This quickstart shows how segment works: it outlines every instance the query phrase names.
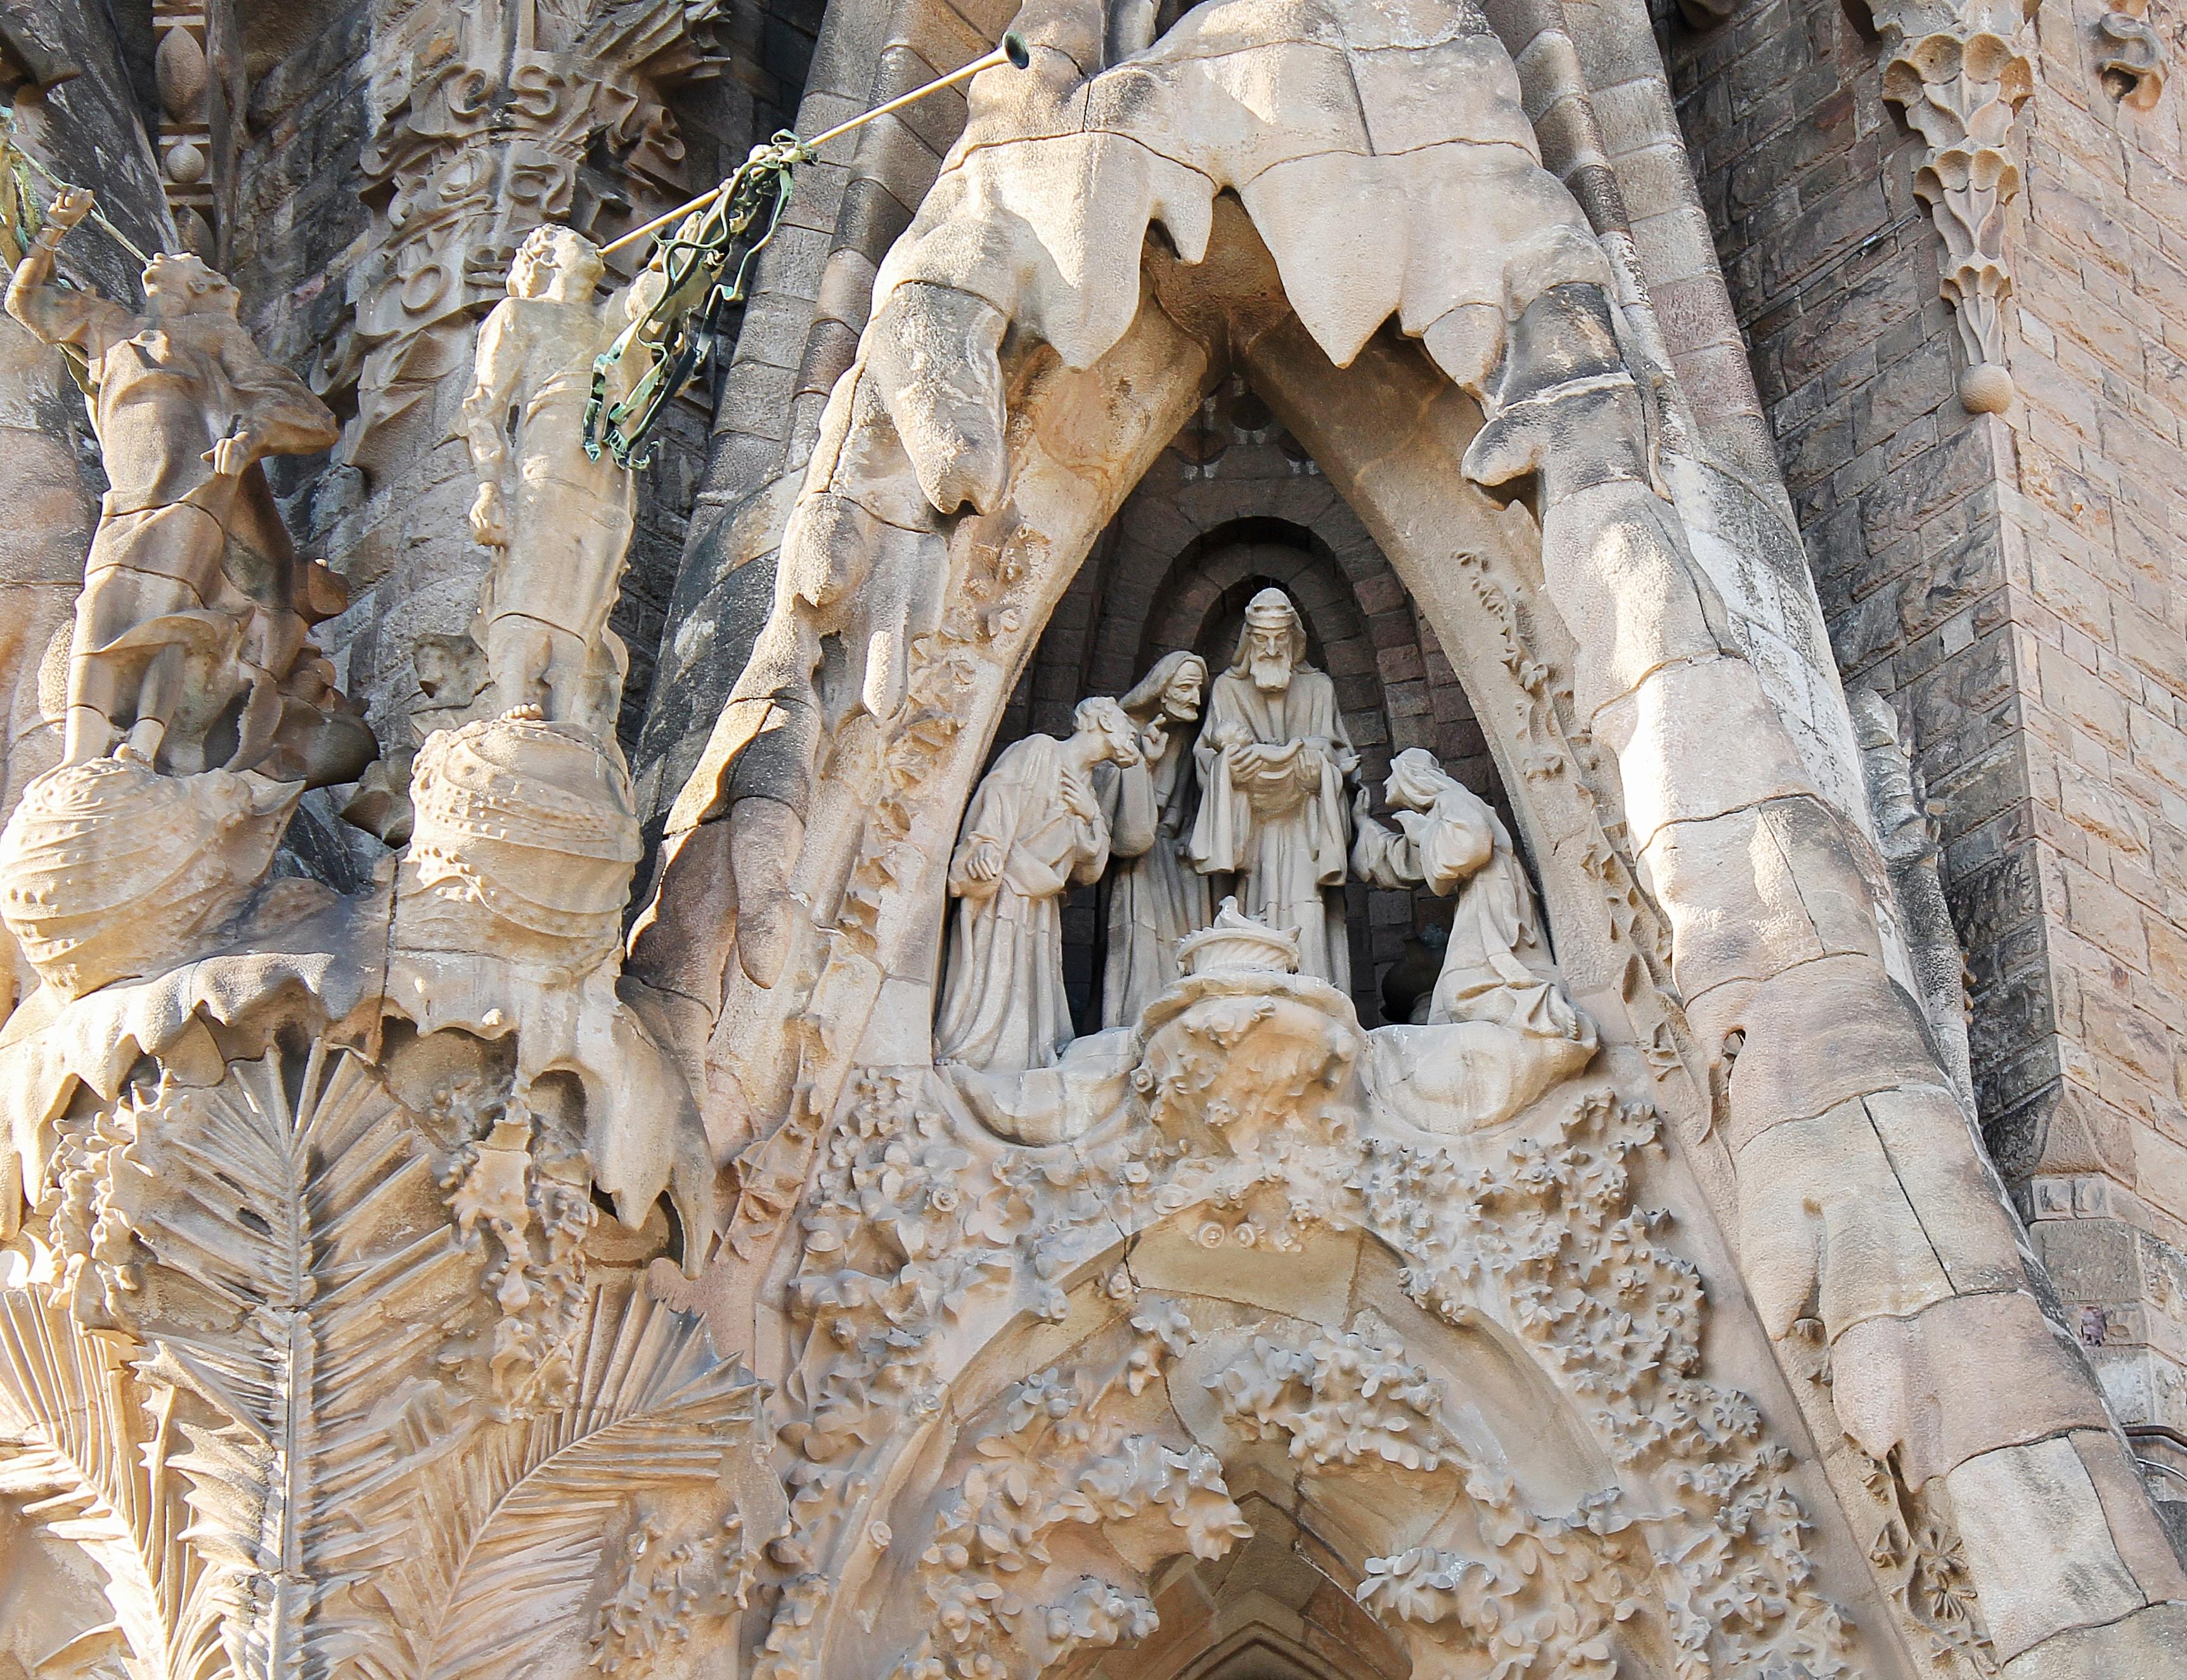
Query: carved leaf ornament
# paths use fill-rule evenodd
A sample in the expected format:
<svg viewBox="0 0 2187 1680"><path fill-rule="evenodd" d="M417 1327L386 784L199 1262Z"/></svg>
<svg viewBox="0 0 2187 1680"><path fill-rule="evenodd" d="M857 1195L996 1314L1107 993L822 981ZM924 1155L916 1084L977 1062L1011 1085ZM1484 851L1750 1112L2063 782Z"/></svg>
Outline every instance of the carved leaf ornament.
<svg viewBox="0 0 2187 1680"><path fill-rule="evenodd" d="M106 1112L66 1131L44 1202L48 1238L17 1256L0 1305L0 1491L44 1497L33 1509L56 1537L83 1542L105 1570L132 1675L178 1679L336 1673L385 1680L488 1680L582 1648L586 1621L638 1502L661 1494L723 1503L722 1455L754 1418L754 1380L714 1355L695 1321L651 1300L634 1273L588 1266L565 1233L549 1151L498 1104L451 1089L434 1115L413 1112L357 1056L324 1048L233 1065L216 1087L133 1087ZM706 1549L717 1583L734 1574L739 1548ZM481 1158L492 1154L498 1192L482 1200Z"/></svg>
<svg viewBox="0 0 2187 1680"><path fill-rule="evenodd" d="M763 1640L758 1680L809 1680L847 1659L902 1680L1033 1680L1082 1648L1143 1637L1160 1622L1150 1582L1164 1558L1221 1556L1250 1531L1216 1452L1178 1419L1212 1403L1240 1441L1273 1443L1305 1487L1352 1476L1375 1509L1424 1503L1466 1514L1420 1546L1358 1559L1359 1602L1413 1642L1417 1672L1611 1679L1635 1616L1667 1627L1682 1675L1846 1672L1842 1615L1816 1592L1802 1515L1751 1401L1699 1378L1700 1279L1651 1234L1656 1216L1633 1205L1624 1158L1653 1134L1653 1117L1596 1089L1567 1087L1543 1101L1532 1129L1432 1146L1394 1143L1357 1111L1247 1139L1174 1112L1139 1095L1126 1124L1067 1149L973 1147L932 1075L875 1069L858 1076L798 1217L807 1241L789 1295L805 1345L775 1404L779 1439L790 1449L791 1528L770 1554L785 1581ZM1500 1325L1566 1399L1620 1478L1561 1511L1541 1509L1509 1470L1462 1441L1450 1419L1459 1374L1430 1367L1370 1312L1339 1329L1236 1331L1133 1280L1130 1240L1165 1226L1195 1233L1200 1247L1284 1256L1329 1233L1365 1230L1397 1256L1414 1304L1449 1326ZM1012 1383L959 1428L953 1456L919 1447L955 1405L956 1372L1004 1357L992 1344L1012 1321L1061 1323L1082 1310L1063 1284L1122 1238L1128 1245L1098 1289L1129 1309L1116 1328ZM892 1656L860 1644L824 1589L880 1548L908 1579L859 1589L878 1627L914 1627ZM885 1509L874 1493L912 1476Z"/></svg>

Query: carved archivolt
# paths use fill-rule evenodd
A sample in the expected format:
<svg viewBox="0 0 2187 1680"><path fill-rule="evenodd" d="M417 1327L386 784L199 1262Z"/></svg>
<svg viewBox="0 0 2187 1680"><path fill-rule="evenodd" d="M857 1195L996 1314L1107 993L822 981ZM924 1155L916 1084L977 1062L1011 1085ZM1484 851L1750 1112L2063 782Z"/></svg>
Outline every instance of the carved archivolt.
<svg viewBox="0 0 2187 1680"><path fill-rule="evenodd" d="M790 1531L770 1552L789 1578L764 1641L768 1680L862 1671L925 1680L1032 1679L1080 1647L1144 1637L1157 1622L1147 1583L1164 1558L1220 1556L1249 1531L1226 1477L1263 1452L1347 1511L1358 1599L1414 1645L1420 1672L1547 1676L1639 1672L1846 1673L1841 1612L1816 1593L1800 1514L1751 1402L1698 1376L1703 1305L1696 1273L1651 1235L1656 1216L1633 1205L1626 1160L1654 1136L1653 1116L1596 1083L1566 1088L1511 1130L1433 1143L1333 1087L1280 1115L1241 1109L1223 1087L1144 1084L1123 1113L1070 1149L998 1148L930 1071L873 1068L858 1075L798 1219L805 1251L788 1288L803 1348L772 1415L793 1458ZM1465 1372L1407 1347L1392 1312L1441 1346L1457 1330L1514 1349L1567 1419L1487 1416ZM1394 1287L1324 1327L1240 1304L1282 1296L1288 1273L1350 1276L1363 1234ZM1602 1480L1574 1498L1530 1486L1511 1460L1566 1427L1586 1437ZM1302 1020L1262 1015L1238 1048L1258 1065L1310 1032ZM1054 1325L1037 1371L998 1384L992 1367L1037 1321ZM1203 999L1183 1029L1212 1043L1241 1030L1231 1005ZM857 1591L817 1604L801 1582L856 1582ZM1214 1280L1261 1275L1239 1295Z"/></svg>

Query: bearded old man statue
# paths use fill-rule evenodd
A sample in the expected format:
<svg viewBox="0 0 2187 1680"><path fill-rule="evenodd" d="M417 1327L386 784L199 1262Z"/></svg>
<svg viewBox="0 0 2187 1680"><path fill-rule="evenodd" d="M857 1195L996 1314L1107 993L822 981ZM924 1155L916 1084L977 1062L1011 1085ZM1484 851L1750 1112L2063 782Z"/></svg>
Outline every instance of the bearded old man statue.
<svg viewBox="0 0 2187 1680"><path fill-rule="evenodd" d="M1036 734L1013 744L1001 754L974 795L948 873L948 890L959 902L948 954L936 1038L936 1057L987 1073L1052 1066L1073 1036L1062 958L1061 901L1072 886L1096 882L1109 862L1111 834L1092 779L1095 767L1109 761L1128 768L1140 762L1139 731L1113 699L1094 698L1079 703L1069 740Z"/></svg>
<svg viewBox="0 0 2187 1680"><path fill-rule="evenodd" d="M1214 683L1206 725L1196 750L1202 798L1190 845L1190 860L1202 874L1235 874L1237 896L1245 914L1276 928L1296 930L1301 940L1298 970L1349 990L1349 959L1341 894L1350 849L1349 815L1342 784L1359 763L1342 723L1330 677L1306 664L1306 629L1295 607L1281 589L1262 590L1248 605L1234 662Z"/></svg>
<svg viewBox="0 0 2187 1680"><path fill-rule="evenodd" d="M1190 765L1189 726L1200 716L1208 672L1204 660L1188 650L1164 655L1123 698L1120 705L1141 732L1142 764L1129 769L1105 767L1097 778L1116 864L1110 876L1102 1024L1110 1027L1127 1026L1178 977L1178 941L1206 926L1212 915L1207 880L1185 857L1197 791Z"/></svg>

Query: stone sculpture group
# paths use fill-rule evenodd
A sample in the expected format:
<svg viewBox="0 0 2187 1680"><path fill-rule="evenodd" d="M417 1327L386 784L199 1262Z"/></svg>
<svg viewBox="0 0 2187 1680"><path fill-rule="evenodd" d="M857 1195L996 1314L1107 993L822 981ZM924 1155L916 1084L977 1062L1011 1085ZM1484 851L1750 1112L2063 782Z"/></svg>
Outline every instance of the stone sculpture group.
<svg viewBox="0 0 2187 1680"><path fill-rule="evenodd" d="M1594 1055L1595 1031L1566 997L1540 929L1532 890L1504 823L1491 807L1417 747L1398 754L1386 789L1398 829L1376 822L1369 789L1343 791L1358 767L1329 677L1307 662L1307 626L1282 590L1268 587L1247 604L1233 663L1215 680L1205 722L1194 739L1207 665L1188 650L1166 654L1123 699L1082 701L1069 741L1034 734L1006 747L974 793L947 876L958 907L941 994L936 1058L985 1076L1051 1068L1074 1054L1061 909L1072 888L1108 882L1102 1021L1109 1030L1130 1030L1173 987L1210 924L1259 927L1279 940L1286 970L1348 990L1349 951L1342 888L1346 880L1458 896L1441 975L1406 1025L1442 1028L1473 1022L1470 1034L1406 1034L1393 1098L1417 1118L1443 1104L1443 1123L1491 1124L1506 1118ZM1220 923L1206 907L1219 894Z"/></svg>
<svg viewBox="0 0 2187 1680"><path fill-rule="evenodd" d="M1557 9L1428 0L1203 4L1156 39L1155 7L1047 0L1025 9L1031 67L974 81L966 127L874 282L872 312L781 507L773 610L667 822L653 872L616 721L627 656L609 625L633 523L630 480L583 439L596 357L659 285L649 270L610 292L601 247L565 227L531 230L480 334L464 418L488 580L410 767L379 772L376 869L345 895L276 860L292 812L363 777L378 744L309 638L342 595L287 537L259 464L331 445L334 417L244 333L233 288L193 257L155 258L142 315L53 283L53 248L89 205L63 197L8 293L16 318L82 355L110 481L70 650L66 761L31 783L0 836L0 913L43 982L0 1031L0 1492L98 1562L114 1617L67 1634L69 1672L1041 1680L1153 1636L1212 1564L1288 1527L1395 1671L1438 1676L2081 1676L2158 1672L2187 1593L2091 1379L2052 1330L1881 904L1889 879L1819 730L1795 734L1695 552L1751 513L1709 476L1629 239L1547 169L1532 110L1585 138L1586 104L1535 97L1573 51ZM1278 588L1251 599L1228 664L1171 651L1122 697L1082 700L1070 733L989 744L1049 615L1134 484L1234 368L1354 503L1494 725L1521 836L1424 749L1397 751L1377 802L1298 607ZM1366 1028L1352 1000L1346 882L1452 900L1442 969L1405 1020ZM1070 893L1105 891L1102 1030L1073 1037L1062 930Z"/></svg>

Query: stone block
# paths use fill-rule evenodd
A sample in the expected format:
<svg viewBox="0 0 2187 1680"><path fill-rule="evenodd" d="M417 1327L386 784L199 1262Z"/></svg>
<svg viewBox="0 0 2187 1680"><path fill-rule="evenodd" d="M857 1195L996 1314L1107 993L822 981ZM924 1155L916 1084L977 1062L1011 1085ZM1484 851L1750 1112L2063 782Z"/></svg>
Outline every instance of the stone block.
<svg viewBox="0 0 2187 1680"><path fill-rule="evenodd" d="M1605 707L1594 720L1595 733L1617 756L1629 832L1636 846L1644 850L1665 823L1706 819L1772 800L1813 790L1788 735L1751 666L1741 659L1705 656L1694 662L1667 666L1647 676L1631 694ZM1735 755L1719 750L1725 739L1738 739L1743 750Z"/></svg>
<svg viewBox="0 0 2187 1680"><path fill-rule="evenodd" d="M2142 1607L2145 1598L2117 1551L2094 1484L2070 1438L2054 1438L1980 1454L1949 1471L1945 1478L1968 1565L1998 1657L2005 1661L2064 1629L2105 1624Z"/></svg>
<svg viewBox="0 0 2187 1680"><path fill-rule="evenodd" d="M2150 1602L2187 1601L2187 1571L2156 1510L2129 1452L2111 1432L2075 1431L2070 1437L2094 1484L2118 1554Z"/></svg>
<svg viewBox="0 0 2187 1680"><path fill-rule="evenodd" d="M2187 1652L2187 1603L2154 1604L2101 1627L2077 1628L2055 1634L2004 1664L2004 1680L2141 1680L2179 1673L2183 1652Z"/></svg>
<svg viewBox="0 0 2187 1680"><path fill-rule="evenodd" d="M1918 1008L1875 962L1863 957L1830 957L1789 969L1757 988L1738 1018L1724 1025L1745 1030L1746 1041L1730 1074L1730 1140L1734 1149L1771 1125L1819 1114L1849 1098L1903 1087L1948 1088L1928 1046Z"/></svg>
<svg viewBox="0 0 2187 1680"><path fill-rule="evenodd" d="M2021 1288L2025 1278L2013 1216L2000 1200L1957 1101L1944 1091L1930 1088L1880 1092L1864 1099L1866 1111L1891 1161L1892 1168L1957 1294L1968 1295Z"/></svg>
<svg viewBox="0 0 2187 1680"><path fill-rule="evenodd" d="M2030 1295L2000 1292L1939 1301L1911 1318L1875 1317L1856 1325L1834 1341L1831 1359L1836 1410L1848 1435L1869 1455L1881 1460L1897 1449L1901 1475L1917 1489L1980 1453L2041 1440L2075 1429L2107 1430L2110 1422L2093 1380L2078 1358L2064 1346Z"/></svg>
<svg viewBox="0 0 2187 1680"><path fill-rule="evenodd" d="M1954 1285L1896 1174L1886 1148L1861 1101L1854 1098L1819 1116L1772 1127L1741 1148L1736 1159L1740 1189L1740 1249L1743 1274L1768 1333L1781 1339L1802 1317L1819 1318L1831 1338L1879 1314L1903 1318L1952 1295Z"/></svg>

